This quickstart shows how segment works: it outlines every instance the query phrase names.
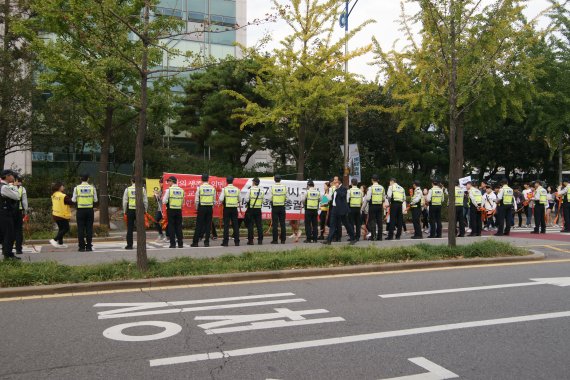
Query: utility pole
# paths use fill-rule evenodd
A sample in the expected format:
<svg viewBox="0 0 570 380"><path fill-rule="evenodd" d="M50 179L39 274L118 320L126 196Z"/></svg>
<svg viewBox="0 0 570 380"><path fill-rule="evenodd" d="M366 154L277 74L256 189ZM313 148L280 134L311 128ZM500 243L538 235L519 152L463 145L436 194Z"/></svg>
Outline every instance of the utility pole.
<svg viewBox="0 0 570 380"><path fill-rule="evenodd" d="M349 160L349 109L348 102L345 107L345 115L344 138L344 163L343 178L343 182L347 187L349 184L349 175L350 173ZM348 24L349 17L359 0L355 0L354 4L349 8L350 4L350 0L346 0L345 6L345 10L341 14L339 22L341 27L344 27L346 40L345 41L345 77L349 76L348 75L348 29L349 31Z"/></svg>

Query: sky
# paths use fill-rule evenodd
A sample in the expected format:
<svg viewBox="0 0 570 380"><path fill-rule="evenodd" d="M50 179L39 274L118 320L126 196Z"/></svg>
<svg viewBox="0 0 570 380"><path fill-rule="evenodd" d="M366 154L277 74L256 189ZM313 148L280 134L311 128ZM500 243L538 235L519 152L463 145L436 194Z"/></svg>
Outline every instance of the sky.
<svg viewBox="0 0 570 380"><path fill-rule="evenodd" d="M404 36L400 29L398 22L401 9L399 0L359 0L350 17L350 25L357 25L370 18L377 22L368 26L351 40L350 44L351 48L364 46L370 43L374 35L384 50L390 50L392 46L401 47L404 43ZM289 33L287 26L282 22L248 26L247 34L247 46L254 46L260 38L269 33L272 37L272 43L268 46L269 50L276 47L280 39ZM368 80L374 80L378 72L377 68L368 64L373 60L373 55L370 53L364 56L350 60L349 71L362 75ZM247 0L247 17L248 21L264 17L265 13L272 13L271 0ZM548 6L548 0L528 0L525 12L527 17L533 18ZM411 10L410 5L406 5L406 9ZM279 0L283 3L288 0ZM352 4L356 0L350 0ZM542 25L547 24L543 21Z"/></svg>

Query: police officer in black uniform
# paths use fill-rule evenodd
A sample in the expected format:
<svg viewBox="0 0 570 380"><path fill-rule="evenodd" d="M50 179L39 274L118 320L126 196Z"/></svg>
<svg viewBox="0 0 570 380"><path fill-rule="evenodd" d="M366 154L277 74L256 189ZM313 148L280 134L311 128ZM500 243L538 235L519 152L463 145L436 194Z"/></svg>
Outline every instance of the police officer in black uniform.
<svg viewBox="0 0 570 380"><path fill-rule="evenodd" d="M17 188L13 185L15 173L10 170L3 170L0 174L0 232L3 237L2 252L5 260L20 260L20 258L15 256L12 251L15 239L14 220L16 210L18 206L19 196Z"/></svg>

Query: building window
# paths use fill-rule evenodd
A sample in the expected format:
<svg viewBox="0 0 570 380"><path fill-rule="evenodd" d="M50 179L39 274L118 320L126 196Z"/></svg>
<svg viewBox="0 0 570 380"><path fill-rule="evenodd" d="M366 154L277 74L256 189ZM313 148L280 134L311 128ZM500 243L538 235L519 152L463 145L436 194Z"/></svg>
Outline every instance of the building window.
<svg viewBox="0 0 570 380"><path fill-rule="evenodd" d="M207 8L207 4L208 0L187 0L188 2L188 11L196 12L200 12L205 14L208 12Z"/></svg>
<svg viewBox="0 0 570 380"><path fill-rule="evenodd" d="M214 44L227 45L233 45L236 40L236 31L232 29L228 29L227 27L223 26L212 25L209 29L213 31L210 35L210 43Z"/></svg>
<svg viewBox="0 0 570 380"><path fill-rule="evenodd" d="M236 0L210 0L210 13L213 14L231 17L236 18Z"/></svg>
<svg viewBox="0 0 570 380"><path fill-rule="evenodd" d="M181 10L169 8L157 7L156 10L156 14L158 15L174 17L181 19L183 18L183 14Z"/></svg>

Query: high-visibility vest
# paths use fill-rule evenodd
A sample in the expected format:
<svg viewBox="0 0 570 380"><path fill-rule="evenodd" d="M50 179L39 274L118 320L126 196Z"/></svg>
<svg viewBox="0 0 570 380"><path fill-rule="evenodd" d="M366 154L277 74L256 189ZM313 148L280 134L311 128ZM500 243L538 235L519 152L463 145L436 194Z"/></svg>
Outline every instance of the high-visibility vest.
<svg viewBox="0 0 570 380"><path fill-rule="evenodd" d="M21 185L19 188L18 186L19 200L19 210L23 210L22 198L23 194L23 188Z"/></svg>
<svg viewBox="0 0 570 380"><path fill-rule="evenodd" d="M215 188L208 183L205 183L200 186L199 187L199 206L213 206L215 201Z"/></svg>
<svg viewBox="0 0 570 380"><path fill-rule="evenodd" d="M474 201L478 204L475 206L480 206L482 202L482 195L479 189L475 188L471 188L471 189L469 192L471 196L476 200ZM469 201L471 205L471 198Z"/></svg>
<svg viewBox="0 0 570 380"><path fill-rule="evenodd" d="M502 201L503 205L512 205L514 197L513 196L513 192L512 188L511 188L506 185L504 185L502 189L503 191L503 196Z"/></svg>
<svg viewBox="0 0 570 380"><path fill-rule="evenodd" d="M286 197L286 186L281 184L276 184L272 186L272 206L283 206L285 205Z"/></svg>
<svg viewBox="0 0 570 380"><path fill-rule="evenodd" d="M455 206L463 206L464 200L464 192L461 188L456 186L455 189Z"/></svg>
<svg viewBox="0 0 570 380"><path fill-rule="evenodd" d="M320 195L320 191L319 191L315 189L309 189L307 193L306 205L306 209L309 210L317 210L319 207Z"/></svg>
<svg viewBox="0 0 570 380"><path fill-rule="evenodd" d="M260 209L262 208L263 200L263 196L261 192L261 189L257 186L252 186L250 190L249 208L256 209Z"/></svg>
<svg viewBox="0 0 570 380"><path fill-rule="evenodd" d="M371 192L371 204L374 205L381 205L384 201L384 189L381 185L377 184L373 184L370 188Z"/></svg>
<svg viewBox="0 0 570 380"><path fill-rule="evenodd" d="M399 202L403 202L405 199L405 190L400 185L396 184L395 184L393 185L392 186L392 201Z"/></svg>
<svg viewBox="0 0 570 380"><path fill-rule="evenodd" d="M435 186L430 190L432 191L431 200L431 205L434 206L441 206L443 202L443 197L444 197L442 189L436 186Z"/></svg>
<svg viewBox="0 0 570 380"><path fill-rule="evenodd" d="M419 187L417 187L414 192L414 194L413 198L419 197L421 201L415 204L411 204L411 206L409 207L414 208L419 207L422 203L423 196L423 192L421 188Z"/></svg>
<svg viewBox="0 0 570 380"><path fill-rule="evenodd" d="M224 193L224 207L229 208L237 208L239 203L238 199L239 193L239 189L231 184L229 185L223 189Z"/></svg>
<svg viewBox="0 0 570 380"><path fill-rule="evenodd" d="M175 184L174 184L169 187L168 192L169 190L168 208L174 210L178 210L182 209L182 207L184 200L184 190Z"/></svg>
<svg viewBox="0 0 570 380"><path fill-rule="evenodd" d="M135 209L136 209L136 196L135 185L131 185L133 186L128 187L127 191L128 199L128 209L132 210Z"/></svg>
<svg viewBox="0 0 570 380"><path fill-rule="evenodd" d="M350 207L353 208L360 208L362 204L362 200L363 196L362 191L357 187L353 187L349 190L350 196Z"/></svg>
<svg viewBox="0 0 570 380"><path fill-rule="evenodd" d="M76 192L77 208L93 208L94 200L94 186L87 184L85 185L81 184L76 187Z"/></svg>
<svg viewBox="0 0 570 380"><path fill-rule="evenodd" d="M539 195L539 203L543 205L546 205L547 203L547 190L542 187L539 187L539 188L537 191Z"/></svg>
<svg viewBox="0 0 570 380"><path fill-rule="evenodd" d="M562 198L564 203L569 203L570 201L570 184L566 186L567 191L563 198Z"/></svg>
<svg viewBox="0 0 570 380"><path fill-rule="evenodd" d="M52 203L52 215L66 219L71 219L71 211L69 205L64 204L64 200L66 195L59 191L54 192L51 197Z"/></svg>

